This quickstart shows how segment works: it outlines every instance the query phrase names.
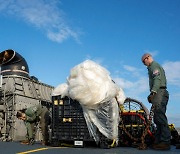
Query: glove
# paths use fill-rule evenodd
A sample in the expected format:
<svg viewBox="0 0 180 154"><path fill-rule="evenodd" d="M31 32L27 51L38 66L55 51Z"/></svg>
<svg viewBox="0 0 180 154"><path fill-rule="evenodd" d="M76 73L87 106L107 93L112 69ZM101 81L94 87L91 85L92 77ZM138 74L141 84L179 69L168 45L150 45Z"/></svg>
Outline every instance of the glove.
<svg viewBox="0 0 180 154"><path fill-rule="evenodd" d="M124 111L124 107L121 103L119 106L122 113Z"/></svg>
<svg viewBox="0 0 180 154"><path fill-rule="evenodd" d="M147 98L148 102L151 103L152 103L153 100L156 93L155 92L151 92L149 96Z"/></svg>
<svg viewBox="0 0 180 154"><path fill-rule="evenodd" d="M29 145L33 145L35 141L34 140L32 137L29 141Z"/></svg>

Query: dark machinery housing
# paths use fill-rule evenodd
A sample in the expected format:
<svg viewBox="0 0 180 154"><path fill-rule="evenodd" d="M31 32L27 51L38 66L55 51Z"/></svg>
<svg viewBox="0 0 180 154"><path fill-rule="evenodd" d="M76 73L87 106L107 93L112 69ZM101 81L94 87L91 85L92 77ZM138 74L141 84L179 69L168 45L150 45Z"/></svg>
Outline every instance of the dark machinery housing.
<svg viewBox="0 0 180 154"><path fill-rule="evenodd" d="M6 50L2 52L1 51L0 56L1 73L2 76L11 75L17 75L27 77L29 77L29 70L26 60L19 54L13 50Z"/></svg>
<svg viewBox="0 0 180 154"><path fill-rule="evenodd" d="M0 93L0 140L5 141L10 140L15 141L24 139L26 134L26 129L23 121L17 119L15 115L17 111L34 105L41 104L51 108L51 94L54 87L43 83L39 82L37 78L29 76L29 69L27 63L23 57L19 54L13 50L9 49L4 51L0 53L1 76ZM41 134L39 130L36 135L36 140L41 140Z"/></svg>

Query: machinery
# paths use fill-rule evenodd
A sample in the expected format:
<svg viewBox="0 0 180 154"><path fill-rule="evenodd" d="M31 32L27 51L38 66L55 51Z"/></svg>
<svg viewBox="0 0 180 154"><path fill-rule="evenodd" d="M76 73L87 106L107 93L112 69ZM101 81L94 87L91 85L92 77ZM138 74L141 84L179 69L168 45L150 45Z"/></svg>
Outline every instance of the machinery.
<svg viewBox="0 0 180 154"><path fill-rule="evenodd" d="M171 132L171 144L174 145L180 144L180 136L178 132L175 127L175 124L169 124L169 128Z"/></svg>
<svg viewBox="0 0 180 154"><path fill-rule="evenodd" d="M144 147L141 149L145 149L147 145L151 144L153 142L154 138L155 127L153 123L151 122L152 118L152 112L149 113L148 109L140 102L136 100L131 98L127 98L124 103L123 105L124 107L123 111L120 114L121 120L119 126L119 145L122 146L139 146L139 144L143 144Z"/></svg>
<svg viewBox="0 0 180 154"><path fill-rule="evenodd" d="M124 108L122 112L120 114L121 120L119 126L119 146L130 146L139 147L139 149L146 149L149 144L150 146L153 142L156 129L155 125L152 121L153 115L153 105L151 108L150 113L148 110L142 103L137 100L131 98L127 98L123 104ZM175 128L175 124L169 124L169 126L171 133L171 143L172 145L176 145L180 143L180 138L178 132Z"/></svg>
<svg viewBox="0 0 180 154"><path fill-rule="evenodd" d="M13 50L9 49L0 53L1 78L0 83L0 140L5 141L16 141L25 139L26 133L26 129L23 121L16 118L17 111L34 105L41 104L46 106L51 109L51 94L54 87L40 82L37 78L33 76L29 76L29 69L26 60L19 54ZM36 140L41 140L41 135L40 131L37 131Z"/></svg>

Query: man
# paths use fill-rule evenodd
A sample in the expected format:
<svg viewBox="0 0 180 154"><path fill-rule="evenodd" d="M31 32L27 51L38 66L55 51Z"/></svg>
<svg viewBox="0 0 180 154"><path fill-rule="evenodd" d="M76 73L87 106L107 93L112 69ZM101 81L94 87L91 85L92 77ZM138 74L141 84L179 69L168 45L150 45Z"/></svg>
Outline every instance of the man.
<svg viewBox="0 0 180 154"><path fill-rule="evenodd" d="M43 137L42 144L47 146L49 137L48 132L48 126L50 123L50 118L49 113L46 107L40 105L36 105L28 108L27 109L18 111L16 116L17 116L18 119L24 120L27 130L27 140L20 142L23 144L30 144L30 145L34 144L35 130L35 125L38 123L36 122L40 122L40 126L42 133Z"/></svg>
<svg viewBox="0 0 180 154"><path fill-rule="evenodd" d="M148 96L148 100L154 107L154 122L156 125L157 131L156 129L155 137L155 141L152 147L153 149L162 150L169 150L170 148L170 141L171 135L170 130L168 126L168 121L166 115L166 109L169 97L169 94L167 90L167 86L165 72L163 68L156 62L154 61L152 56L148 53L147 53L142 56L142 59L141 59L145 66L147 66L149 78L150 95Z"/></svg>

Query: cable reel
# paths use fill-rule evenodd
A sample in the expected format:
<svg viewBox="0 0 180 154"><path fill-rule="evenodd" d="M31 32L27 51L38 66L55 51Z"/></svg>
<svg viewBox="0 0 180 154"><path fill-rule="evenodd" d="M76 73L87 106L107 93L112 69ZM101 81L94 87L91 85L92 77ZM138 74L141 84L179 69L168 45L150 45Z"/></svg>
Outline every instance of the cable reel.
<svg viewBox="0 0 180 154"><path fill-rule="evenodd" d="M122 146L134 146L138 145L138 147L141 143L141 149L145 149L146 147L145 143L146 144L151 144L152 140L153 142L153 137L154 127L152 123L151 124L152 114L151 112L151 116L148 110L142 103L137 100L131 98L127 98L124 103L123 106L123 110L121 110L120 115L121 121L120 119L119 130L119 145Z"/></svg>

